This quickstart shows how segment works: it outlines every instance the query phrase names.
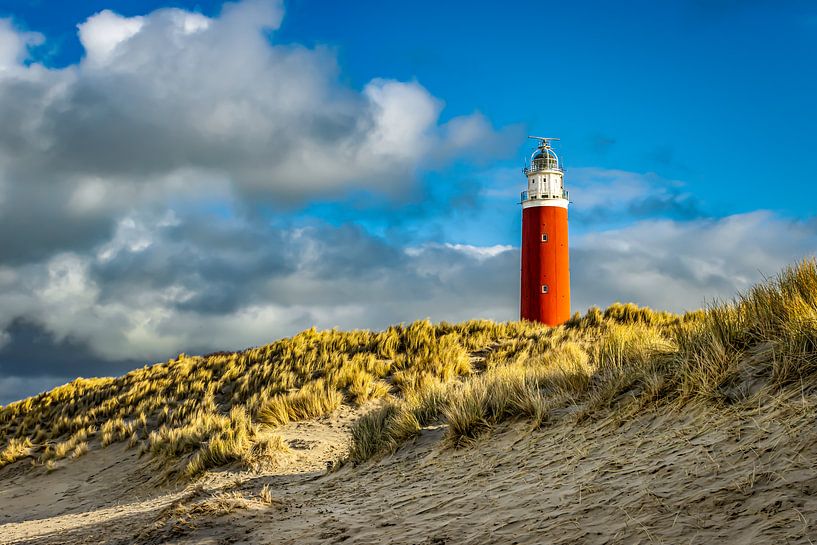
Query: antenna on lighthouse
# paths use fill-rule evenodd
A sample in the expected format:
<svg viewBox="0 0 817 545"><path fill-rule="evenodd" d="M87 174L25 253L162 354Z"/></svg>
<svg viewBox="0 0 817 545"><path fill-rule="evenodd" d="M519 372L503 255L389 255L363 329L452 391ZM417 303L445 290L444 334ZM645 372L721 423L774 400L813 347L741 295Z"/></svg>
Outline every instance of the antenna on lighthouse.
<svg viewBox="0 0 817 545"><path fill-rule="evenodd" d="M530 136L529 134L528 138L530 139L539 140L540 142L539 146L546 149L551 149L550 141L556 141L561 139L552 137L548 137Z"/></svg>

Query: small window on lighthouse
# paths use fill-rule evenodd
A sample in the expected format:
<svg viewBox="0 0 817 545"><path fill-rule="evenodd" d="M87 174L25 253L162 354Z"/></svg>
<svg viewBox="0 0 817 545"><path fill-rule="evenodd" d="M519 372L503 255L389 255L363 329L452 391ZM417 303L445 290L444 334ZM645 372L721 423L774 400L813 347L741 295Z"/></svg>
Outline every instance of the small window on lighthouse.
<svg viewBox="0 0 817 545"><path fill-rule="evenodd" d="M548 286L543 284L541 287L541 291L543 294L547 294L548 292Z"/></svg>
<svg viewBox="0 0 817 545"><path fill-rule="evenodd" d="M545 233L544 232L541 236L541 241L544 242L548 242L548 235Z"/></svg>

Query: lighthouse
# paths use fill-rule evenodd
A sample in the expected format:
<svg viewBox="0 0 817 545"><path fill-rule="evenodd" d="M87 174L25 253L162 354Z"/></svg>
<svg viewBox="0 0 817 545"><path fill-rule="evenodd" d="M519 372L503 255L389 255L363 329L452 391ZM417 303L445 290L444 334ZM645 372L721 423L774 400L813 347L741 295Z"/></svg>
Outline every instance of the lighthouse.
<svg viewBox="0 0 817 545"><path fill-rule="evenodd" d="M564 188L563 171L558 157L550 144L557 138L529 137L540 142L531 157L530 164L523 171L527 179L527 189L521 193L522 214L521 291L520 318L553 326L563 323L570 317L570 281L568 239L568 193Z"/></svg>

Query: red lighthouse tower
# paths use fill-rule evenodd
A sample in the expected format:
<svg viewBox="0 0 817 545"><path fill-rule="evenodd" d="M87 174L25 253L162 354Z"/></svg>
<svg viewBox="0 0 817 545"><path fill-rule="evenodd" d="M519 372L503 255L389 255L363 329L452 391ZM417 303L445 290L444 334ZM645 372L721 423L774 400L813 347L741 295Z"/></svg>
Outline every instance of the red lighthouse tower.
<svg viewBox="0 0 817 545"><path fill-rule="evenodd" d="M529 137L540 141L532 156L530 166L523 169L527 179L527 190L522 192L521 199L523 217L522 223L521 292L520 319L538 322L553 326L563 323L570 317L570 282L568 240L568 192L564 189L563 172L557 156L550 145L555 138Z"/></svg>

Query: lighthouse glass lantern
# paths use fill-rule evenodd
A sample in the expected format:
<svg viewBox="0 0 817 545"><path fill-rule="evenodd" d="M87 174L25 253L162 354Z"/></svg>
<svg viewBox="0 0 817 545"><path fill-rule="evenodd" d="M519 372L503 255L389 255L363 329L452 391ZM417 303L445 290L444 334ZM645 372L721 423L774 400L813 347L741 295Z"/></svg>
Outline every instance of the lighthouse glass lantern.
<svg viewBox="0 0 817 545"><path fill-rule="evenodd" d="M521 287L520 318L553 326L563 323L570 317L570 281L568 239L568 210L569 196L564 187L564 173L559 160L551 145L554 138L530 137L540 142L530 158L530 165L525 167L523 171L527 179L527 189L521 193L522 217Z"/></svg>

